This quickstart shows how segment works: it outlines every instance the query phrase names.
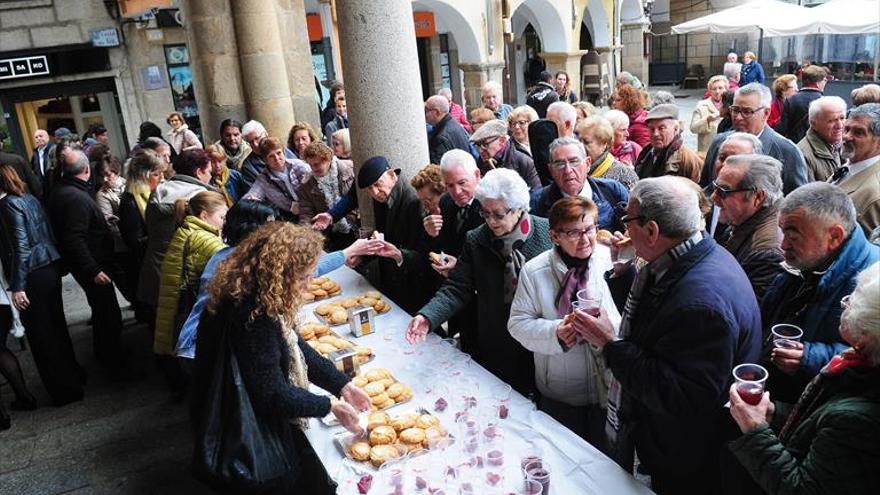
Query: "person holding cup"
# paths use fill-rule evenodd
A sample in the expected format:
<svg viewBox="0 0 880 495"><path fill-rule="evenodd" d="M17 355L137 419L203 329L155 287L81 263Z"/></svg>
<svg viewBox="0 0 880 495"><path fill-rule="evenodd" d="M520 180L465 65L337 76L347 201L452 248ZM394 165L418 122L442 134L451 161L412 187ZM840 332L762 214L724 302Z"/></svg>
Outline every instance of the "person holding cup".
<svg viewBox="0 0 880 495"><path fill-rule="evenodd" d="M607 389L604 360L600 353L580 340L570 320L580 297L588 296L597 298L616 329L621 319L602 274L612 267L608 249L596 243L598 211L591 199L575 196L559 200L551 208L549 214L550 236L555 246L526 263L521 272L508 323L508 331L523 346L534 353L536 387L540 394L537 406L596 447L604 446L605 400Z"/></svg>

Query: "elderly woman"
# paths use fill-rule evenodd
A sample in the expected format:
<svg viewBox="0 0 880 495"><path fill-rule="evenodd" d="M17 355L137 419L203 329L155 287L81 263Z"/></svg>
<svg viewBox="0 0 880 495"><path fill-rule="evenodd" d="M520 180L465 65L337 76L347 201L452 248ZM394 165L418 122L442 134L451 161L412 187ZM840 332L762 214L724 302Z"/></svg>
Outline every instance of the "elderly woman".
<svg viewBox="0 0 880 495"><path fill-rule="evenodd" d="M407 339L411 342L423 341L429 329L438 327L463 308L479 294L479 301L477 318L479 331L475 328L462 336L463 350L471 354L477 362L522 393L526 394L534 390L534 364L531 353L513 339L507 329L507 322L521 268L526 262L552 247L547 220L529 214L529 187L515 171L507 169L496 169L487 173L475 190L475 198L480 204L485 224L469 232L464 247L452 272L435 295L413 318L407 330Z"/></svg>
<svg viewBox="0 0 880 495"><path fill-rule="evenodd" d="M299 190L301 185L307 178L311 170L305 162L295 159L288 161L284 155L284 146L278 138L268 137L260 142L259 151L267 166L257 177L253 185L246 195L247 199L265 200L278 208L283 219L296 222L300 215L299 196Z"/></svg>
<svg viewBox="0 0 880 495"><path fill-rule="evenodd" d="M288 135L287 143L287 147L298 159L302 159L302 154L306 147L315 142L319 141L317 133L308 122L296 122L291 128Z"/></svg>
<svg viewBox="0 0 880 495"><path fill-rule="evenodd" d="M239 171L234 169L229 168L227 153L222 145L217 143L207 146L206 151L211 160L212 168L212 175L211 184L218 189L225 198L229 208L238 201L247 191L247 187Z"/></svg>
<svg viewBox="0 0 880 495"><path fill-rule="evenodd" d="M858 275L855 291L841 300L840 336L852 347L832 359L810 383L794 407L770 400L770 393L765 392L758 405L749 405L738 395L735 384L730 389L730 412L743 434L740 438L729 444L729 448L745 469L766 493L790 494L801 493L831 494L854 493L875 493L877 481L877 461L880 457L880 263L876 263Z"/></svg>
<svg viewBox="0 0 880 495"><path fill-rule="evenodd" d="M470 116L470 120L472 124L473 131L476 132L481 126L490 121L495 120L495 116L492 111L484 107L478 107L471 111Z"/></svg>
<svg viewBox="0 0 880 495"><path fill-rule="evenodd" d="M422 205L423 216L440 215L439 203L442 196L446 191L446 189L441 170L439 165L429 164L417 172L410 182L418 197Z"/></svg>
<svg viewBox="0 0 880 495"><path fill-rule="evenodd" d="M762 84L765 82L765 74L762 65L757 61L757 57L755 53L751 51L746 51L743 56L743 63L741 69L741 76L738 84L741 86L755 82Z"/></svg>
<svg viewBox="0 0 880 495"><path fill-rule="evenodd" d="M315 215L326 212L349 192L354 182L354 172L351 160L339 160L327 146L321 142L314 142L303 151L302 157L311 169L311 175L303 183L299 191L300 221L306 225ZM329 229L325 230L328 249L341 249L348 245L355 239L357 232L357 216L352 213L334 223Z"/></svg>
<svg viewBox="0 0 880 495"><path fill-rule="evenodd" d="M531 157L532 156L529 142L528 129L529 124L539 118L537 112L531 107L527 105L522 105L514 109L507 118L507 121L510 132L512 143L517 150Z"/></svg>
<svg viewBox="0 0 880 495"><path fill-rule="evenodd" d="M646 123L647 111L645 110L646 104L646 96L644 92L629 86L622 86L614 93L613 108L624 112L628 117L630 124L628 130L630 139L643 147L647 146L650 142L650 132Z"/></svg>
<svg viewBox="0 0 880 495"><path fill-rule="evenodd" d="M595 446L604 444L605 404L607 385L604 375L604 362L601 353L577 338L577 334L566 317L575 310L579 291L586 290L591 299L598 299L616 329L621 320L603 275L611 266L609 249L596 243L598 209L591 200L580 197L568 197L555 202L549 213L550 236L555 246L526 263L521 272L508 323L508 331L523 346L534 353L536 387L540 393L539 408L553 417Z"/></svg>
<svg viewBox="0 0 880 495"><path fill-rule="evenodd" d="M344 160L351 160L351 151L350 132L348 128L344 129L341 129L335 132L331 136L331 144L334 155L339 159Z"/></svg>
<svg viewBox="0 0 880 495"><path fill-rule="evenodd" d="M690 131L698 135L698 151L704 154L708 150L709 146L717 133L718 125L721 120L720 110L722 106L722 95L728 88L728 82L726 77L722 75L717 75L710 78L707 84L707 88L710 94L709 97L698 102L693 112L690 127Z"/></svg>
<svg viewBox="0 0 880 495"><path fill-rule="evenodd" d="M175 153L178 154L185 150L199 148L203 147L196 134L189 129L182 114L178 112L171 112L165 120L171 126L171 130L167 134L168 138L167 140L172 147Z"/></svg>
<svg viewBox="0 0 880 495"><path fill-rule="evenodd" d="M630 190L634 187L639 178L634 169L616 160L610 151L614 138L614 130L609 122L601 116L592 116L583 120L578 128L579 138L585 148L591 163L589 174L591 178L602 178L616 180Z"/></svg>
<svg viewBox="0 0 880 495"><path fill-rule="evenodd" d="M597 111L594 105L587 101L579 101L573 104L577 112L576 129L582 121L586 118L597 114Z"/></svg>
<svg viewBox="0 0 880 495"><path fill-rule="evenodd" d="M604 116L612 126L614 133L614 138L610 152L617 159L621 162L630 166L634 165L643 147L635 142L629 140L629 118L626 113L619 110L612 109L607 111Z"/></svg>
<svg viewBox="0 0 880 495"><path fill-rule="evenodd" d="M771 104L770 114L767 121L767 126L774 127L778 123L781 118L785 100L798 92L797 76L790 74L785 74L775 79L772 86L774 97Z"/></svg>

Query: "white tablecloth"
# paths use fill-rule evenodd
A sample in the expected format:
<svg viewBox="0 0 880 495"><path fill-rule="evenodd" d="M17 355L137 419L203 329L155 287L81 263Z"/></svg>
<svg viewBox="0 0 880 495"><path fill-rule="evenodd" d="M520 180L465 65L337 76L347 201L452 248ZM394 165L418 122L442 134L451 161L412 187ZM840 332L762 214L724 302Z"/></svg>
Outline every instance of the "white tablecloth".
<svg viewBox="0 0 880 495"><path fill-rule="evenodd" d="M551 469L551 491L555 494L610 494L653 493L610 459L581 438L546 414L536 409L533 403L514 391L511 399L509 417L503 421L506 438L505 457L519 463L517 451L527 449L529 443L537 446ZM333 328L336 332L360 345L372 347L376 357L363 368L386 367L400 381L413 387L415 394L412 400L389 410L389 414L417 407L433 409L434 398L444 394L435 387L432 395L427 392L425 383L438 381L447 384L445 390L460 386L477 388L482 392L504 386L500 380L432 333L424 343L409 345L403 337L411 317L389 300L393 307L390 312L376 317L377 333L361 338L351 336L347 325ZM341 451L334 443L333 437L344 430L341 426L327 427L317 419L313 419L306 434L330 474L338 480L353 475ZM352 296L374 289L361 275L345 266L327 275L344 287L341 297ZM455 406L449 397L450 407L439 416L446 428L453 429ZM304 320L317 320L312 312L318 302L303 307ZM437 354L444 354L452 364L445 371L439 367ZM445 379L436 380L439 375Z"/></svg>

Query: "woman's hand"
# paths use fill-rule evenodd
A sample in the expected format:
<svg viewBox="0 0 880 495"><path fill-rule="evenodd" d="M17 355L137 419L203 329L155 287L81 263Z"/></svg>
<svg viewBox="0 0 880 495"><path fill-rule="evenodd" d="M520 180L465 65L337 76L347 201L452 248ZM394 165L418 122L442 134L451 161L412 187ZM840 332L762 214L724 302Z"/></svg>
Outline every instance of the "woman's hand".
<svg viewBox="0 0 880 495"><path fill-rule="evenodd" d="M371 400L369 395L351 382L349 382L341 389L341 396L346 402L350 404L358 411L363 412L371 410Z"/></svg>
<svg viewBox="0 0 880 495"><path fill-rule="evenodd" d="M357 239L349 246L343 250L346 260L348 260L353 257L359 257L372 255L376 247L373 240L365 239Z"/></svg>
<svg viewBox="0 0 880 495"><path fill-rule="evenodd" d="M325 212L315 215L311 220L311 228L315 230L322 231L331 225L333 221L331 214Z"/></svg>
<svg viewBox="0 0 880 495"><path fill-rule="evenodd" d="M749 433L758 428L761 424L768 423L772 417L775 409L774 405L770 400L769 392L764 392L760 402L754 406L747 403L742 399L737 391L737 384L733 383L729 389L730 407L731 415L743 433Z"/></svg>
<svg viewBox="0 0 880 495"><path fill-rule="evenodd" d="M578 334L569 322L563 321L557 326L556 333L557 338L563 343L566 349L568 349L574 346L578 343Z"/></svg>
<svg viewBox="0 0 880 495"><path fill-rule="evenodd" d="M794 342L795 348L790 348L775 347L771 353L771 360L780 370L789 375L794 375L800 369L804 351L803 343L799 342Z"/></svg>
<svg viewBox="0 0 880 495"><path fill-rule="evenodd" d="M25 291L18 291L12 293L12 301L16 309L20 311L23 311L27 309L30 303Z"/></svg>
<svg viewBox="0 0 880 495"><path fill-rule="evenodd" d="M451 255L445 254L445 263L437 264L432 262L431 267L439 274L447 279L454 268L457 262L457 258Z"/></svg>
<svg viewBox="0 0 880 495"><path fill-rule="evenodd" d="M422 315L416 315L411 321L406 331L406 339L411 345L425 340L430 325L428 320Z"/></svg>
<svg viewBox="0 0 880 495"><path fill-rule="evenodd" d="M351 405L346 402L338 401L333 401L331 405L331 412L338 421L342 425L349 431L357 435L361 435L364 429L360 427L357 412Z"/></svg>

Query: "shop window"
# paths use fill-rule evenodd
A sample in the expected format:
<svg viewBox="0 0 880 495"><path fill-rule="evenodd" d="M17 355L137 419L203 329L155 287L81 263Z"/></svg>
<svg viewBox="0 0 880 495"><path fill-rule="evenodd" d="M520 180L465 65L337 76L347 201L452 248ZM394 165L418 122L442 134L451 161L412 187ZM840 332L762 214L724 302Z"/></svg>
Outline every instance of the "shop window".
<svg viewBox="0 0 880 495"><path fill-rule="evenodd" d="M201 137L201 130L198 109L194 91L192 71L190 65L190 59L187 46L183 44L165 45L164 49L174 108L184 116L190 129Z"/></svg>

